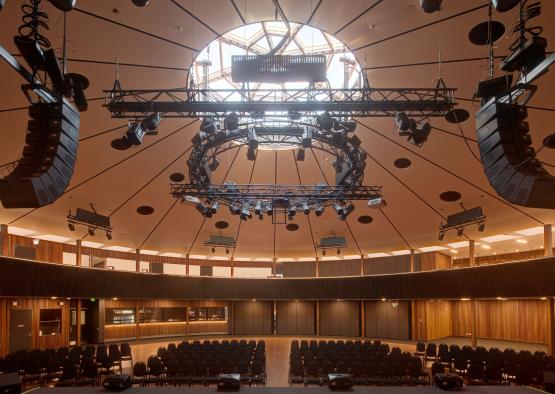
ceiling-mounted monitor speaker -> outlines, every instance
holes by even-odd
[[[497,12],[504,12],[508,11],[516,6],[520,3],[520,0],[492,0],[492,3]]]
[[[420,0],[420,5],[423,10],[427,13],[432,13],[440,10],[442,2],[442,0]]]
[[[132,1],[135,6],[142,7],[146,6],[149,2],[149,0],[132,0]]]
[[[76,0],[49,0],[52,5],[53,5],[60,10],[65,12],[73,10],[76,4]]]

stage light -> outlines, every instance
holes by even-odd
[[[252,213],[251,215],[250,208],[248,202],[244,202],[243,205],[240,216],[242,220],[246,220],[250,218],[252,218]]]
[[[212,253],[215,253],[216,250],[215,247],[212,247],[211,250]]]
[[[237,113],[233,112],[227,115],[224,119],[224,128],[229,131],[235,131],[238,129],[239,125],[239,118]]]
[[[68,222],[68,227],[70,231],[75,231],[75,224],[70,222]]]
[[[299,149],[296,156],[296,160],[299,161],[304,161],[305,157],[305,150],[303,149]]]
[[[420,0],[420,5],[424,12],[429,13],[433,13],[439,11],[441,7],[442,1],[443,0]]]
[[[241,207],[237,204],[233,204],[229,206],[230,212],[231,214],[235,215],[239,215],[241,212]]]
[[[95,236],[95,229],[93,227],[89,227],[88,230],[88,234],[91,236]]]
[[[337,215],[343,215],[343,206],[340,204],[336,202],[334,205],[334,209],[336,210]]]
[[[272,203],[268,203],[266,206],[266,213],[268,216],[272,216],[273,214],[273,207]]]
[[[230,252],[228,248],[225,249],[226,254],[229,254]]]
[[[355,210],[355,205],[353,203],[349,203],[344,209],[344,215],[348,215]]]
[[[254,148],[250,148],[250,146],[247,151],[247,160],[252,161],[254,161],[256,158],[256,152]]]
[[[213,157],[211,162],[208,164],[208,168],[213,172],[216,171],[219,166],[220,162],[216,157]]]
[[[200,130],[203,132],[208,133],[214,133],[216,130],[216,125],[214,119],[210,117],[204,117],[202,121],[200,126]]]
[[[484,232],[485,228],[485,223],[483,222],[481,222],[478,227],[478,231],[480,232]]]
[[[88,108],[88,103],[84,92],[89,86],[89,80],[84,76],[80,74],[74,73],[70,73],[66,75],[66,81],[69,83],[71,95],[73,97],[74,103],[77,108],[80,112],[85,112]],[[58,69],[55,65],[53,69]],[[63,81],[63,74],[61,77]],[[58,83],[62,81],[60,80]]]
[[[258,140],[256,132],[254,129],[255,128],[251,128],[248,133],[248,144],[250,149],[254,149],[253,150],[258,148]]]
[[[262,209],[262,204],[259,200],[259,202],[256,202],[255,207],[255,214],[257,215],[261,215]]]
[[[337,158],[332,162],[332,164],[336,172],[337,173],[341,173],[343,169],[342,160],[343,159]]]
[[[407,131],[415,124],[414,120],[409,119],[408,115],[406,113],[402,112],[397,112],[394,119],[396,125],[400,131],[406,132]]]
[[[40,240],[35,238],[32,242],[33,242],[33,245],[39,245],[40,241]]]
[[[149,0],[132,0],[132,2],[135,6],[142,7],[146,6],[149,2]]]
[[[149,135],[153,135],[157,134],[158,130],[158,127],[161,121],[161,117],[160,113],[153,113],[146,117],[142,122],[143,127],[144,127]]]
[[[337,249],[336,254],[339,255],[340,255],[341,251],[340,249]]]
[[[337,122],[328,112],[326,112],[322,114],[317,116],[316,121],[317,126],[323,130],[327,132],[329,132],[333,129],[334,129]]]
[[[443,241],[445,233],[444,232],[440,232],[439,235],[438,239],[440,240],[438,241]]]
[[[212,215],[212,214],[211,210],[202,203],[199,203],[195,205],[195,207],[203,216],[207,217],[211,217]]]
[[[294,205],[290,205],[288,211],[288,216],[289,220],[292,220],[296,213],[296,206]]]
[[[413,144],[420,147],[426,142],[431,131],[431,125],[428,123],[424,123],[421,127],[416,129],[412,131],[411,137],[412,141]]]
[[[322,253],[323,256],[326,256],[326,250],[323,250]]]
[[[131,122],[130,124],[129,122],[128,130],[126,134],[126,140],[132,145],[136,145],[134,146],[140,145],[142,144],[145,133],[145,131],[142,126],[141,123],[137,122]]]
[[[359,137],[355,135],[354,135],[350,138],[350,142],[355,146],[360,146],[362,141],[361,141]]]
[[[303,201],[302,205],[304,214],[307,215],[310,213],[310,208],[308,202],[304,201]]]
[[[457,236],[459,236],[459,237],[463,235],[464,229],[462,228],[458,228],[457,231]]]
[[[219,209],[219,202],[215,201],[213,201],[210,205],[209,203],[209,208],[212,214],[216,214],[218,209]]]
[[[319,217],[323,214],[324,208],[324,206],[322,205],[318,205],[315,209],[315,213],[317,217]]]
[[[308,128],[306,128],[303,132],[302,142],[302,146],[305,148],[310,148],[312,145],[312,130]]]
[[[106,232],[106,237],[108,240],[112,240],[112,236],[111,232]]]

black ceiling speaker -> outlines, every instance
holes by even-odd
[[[504,12],[508,11],[516,6],[520,3],[520,0],[492,0],[492,3],[495,9],[499,12]]]
[[[549,174],[535,157],[536,153],[531,145],[532,141],[529,131],[529,125],[525,120],[527,116],[527,110],[525,106],[503,103],[492,100],[479,110],[476,116],[476,122],[478,141],[482,163],[486,174],[491,185],[500,196],[512,203],[523,206],[536,208],[555,209],[555,177]]]
[[[440,10],[442,2],[442,0],[420,0],[420,4],[422,9],[427,13],[432,13]]]
[[[30,118],[22,156],[11,173],[0,180],[0,200],[5,208],[35,208],[50,204],[59,198],[67,189],[73,173],[78,148],[80,116],[71,104],[64,99],[60,102],[48,103],[37,103],[30,106],[29,111]]]
[[[149,2],[149,0],[132,0],[132,1],[135,6],[142,7],[146,6]]]
[[[73,10],[76,4],[76,0],[49,0],[52,5],[53,5],[60,10],[65,12]]]

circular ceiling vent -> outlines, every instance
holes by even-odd
[[[136,211],[137,211],[138,214],[143,215],[150,215],[154,213],[154,208],[150,206],[145,205],[143,206],[139,206]]]
[[[373,222],[373,218],[371,216],[365,215],[361,215],[363,216],[359,216],[357,220],[358,220],[359,223],[364,224],[369,224]]]
[[[442,201],[449,202],[454,202],[460,200],[462,196],[461,195],[459,192],[455,191],[446,191],[442,193],[441,193],[439,197]]]
[[[399,158],[394,161],[395,168],[396,167],[402,169],[404,169],[410,167],[411,165],[412,164],[410,159],[406,158]]]
[[[173,173],[170,175],[170,179],[171,181],[176,183],[184,181],[185,177],[183,173],[175,172],[177,173]]]
[[[460,108],[456,109],[454,109],[448,112],[445,117],[446,121],[452,124],[458,124],[463,123],[469,119],[470,115],[470,114],[467,110]]]
[[[225,229],[229,227],[229,223],[226,221],[218,221],[215,223],[215,227],[218,229]]]
[[[299,229],[299,225],[294,223],[290,223],[286,225],[286,229],[289,231],[297,231]]]

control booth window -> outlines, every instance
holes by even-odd
[[[131,324],[135,323],[135,310],[128,308],[107,308],[105,312],[105,324],[109,325],[114,324]]]
[[[142,323],[175,322],[181,322],[186,320],[186,307],[170,307],[166,308],[139,308],[139,322]]]
[[[52,335],[57,335],[61,334],[61,327],[62,309],[41,309],[39,317],[39,335],[43,336]]]
[[[228,308],[226,307],[190,307],[189,310],[189,321],[227,321]]]

